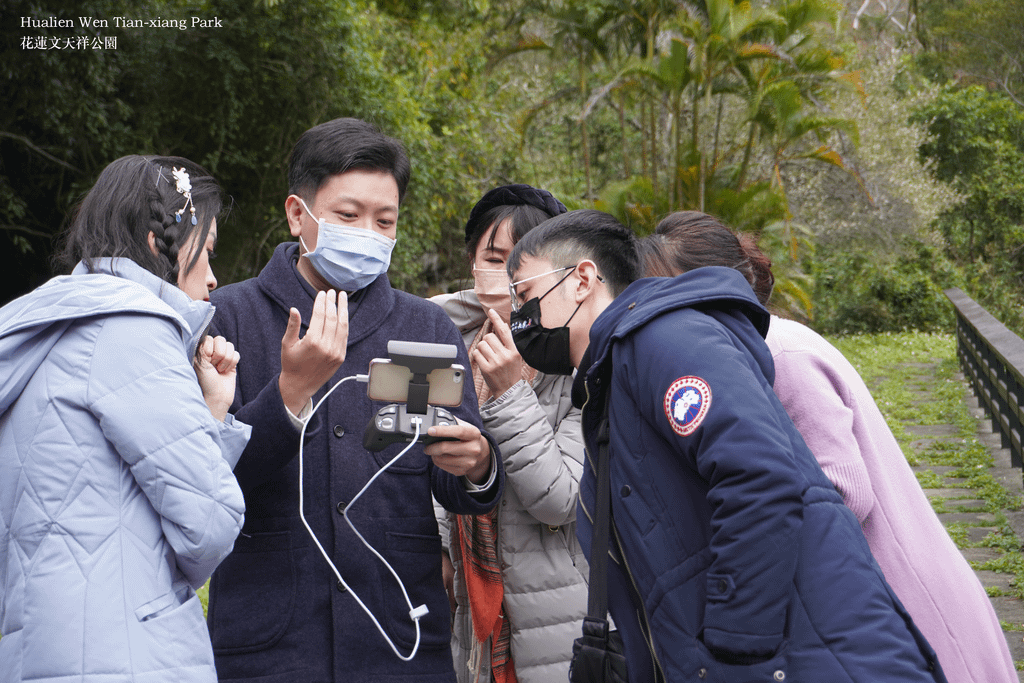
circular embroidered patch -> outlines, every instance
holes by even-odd
[[[706,415],[711,405],[712,394],[709,385],[699,377],[691,376],[678,378],[668,389],[664,398],[664,409],[672,429],[681,436],[689,436],[699,427]]]

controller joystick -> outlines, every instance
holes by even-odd
[[[453,414],[444,408],[428,405],[426,414],[408,413],[406,404],[390,404],[380,409],[367,425],[364,432],[363,447],[370,452],[378,452],[395,443],[412,443],[416,430],[416,423],[419,422],[419,440],[424,446],[438,441],[458,440],[452,437],[437,437],[426,435],[430,426],[445,426],[458,424]]]

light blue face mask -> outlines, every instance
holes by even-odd
[[[365,288],[381,274],[387,271],[396,240],[390,239],[370,229],[349,227],[326,222],[323,218],[316,219],[302,198],[297,197],[309,215],[318,221],[318,232],[317,247],[311,253],[300,236],[300,241],[311,264],[327,283],[341,291],[352,292]]]

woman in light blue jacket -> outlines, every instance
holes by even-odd
[[[231,471],[251,431],[226,413],[233,396],[237,353],[223,340],[204,336],[214,309],[204,300],[217,284],[209,266],[221,203],[219,186],[202,168],[182,158],[131,156],[110,163],[80,206],[67,235],[61,258],[75,270],[0,308],[0,681],[156,682],[169,681],[216,681],[212,651],[197,590],[230,551],[243,521],[244,501]]]

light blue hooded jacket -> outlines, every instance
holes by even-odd
[[[243,521],[244,501],[232,471],[251,431],[229,415],[223,424],[214,418],[206,405],[190,361],[214,311],[209,303],[192,301],[185,293],[126,259],[96,259],[91,274],[81,263],[70,276],[57,277],[0,310],[0,681],[76,681],[80,683],[216,681],[212,648],[196,592],[232,548]]]

